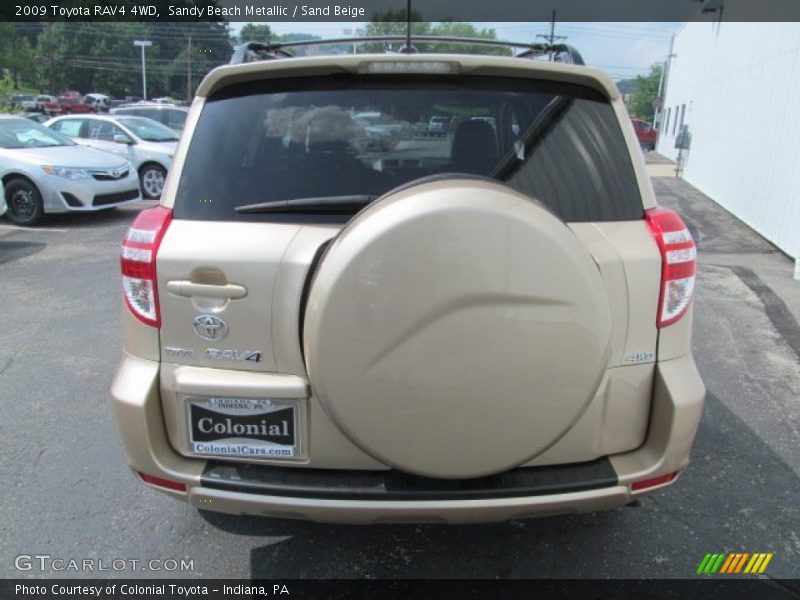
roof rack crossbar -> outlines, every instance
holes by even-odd
[[[344,44],[348,45],[372,43],[406,43],[406,36],[395,35],[378,36],[335,38],[320,40],[308,40],[285,42],[264,42],[250,41],[237,46],[231,58],[230,64],[236,64],[291,57],[287,49],[294,48]],[[564,44],[555,44],[514,42],[476,38],[428,36],[412,36],[412,42],[423,43],[439,43],[472,45],[493,47],[520,48],[524,50],[515,56],[521,58],[532,58],[552,54],[557,62],[563,62],[581,65],[585,64],[579,52],[571,46]]]

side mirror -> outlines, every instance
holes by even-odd
[[[129,145],[133,145],[135,143],[132,139],[125,135],[119,134],[113,135],[113,142],[117,143]]]

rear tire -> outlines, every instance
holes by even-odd
[[[44,216],[43,203],[40,192],[33,183],[26,179],[20,178],[13,178],[5,186],[5,195],[7,207],[6,215],[11,222],[23,226],[32,226],[40,223]]]
[[[140,186],[144,197],[148,199],[155,200],[160,198],[163,191],[164,183],[167,171],[160,165],[153,163],[149,163],[142,167],[139,174],[140,178]]]

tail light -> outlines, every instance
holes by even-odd
[[[121,249],[121,265],[123,292],[128,307],[134,316],[145,324],[154,327],[160,327],[160,317],[156,279],[156,256],[158,248],[172,217],[172,210],[159,206],[141,212],[127,231]]]
[[[646,221],[659,248],[662,260],[662,272],[657,327],[663,328],[677,322],[687,311],[693,296],[696,272],[696,248],[690,233],[677,213],[668,209],[659,207],[645,211]]]

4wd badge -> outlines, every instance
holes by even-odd
[[[224,338],[228,330],[227,324],[221,319],[212,315],[200,315],[193,320],[193,327],[196,334],[203,339],[211,341],[216,341]]]

